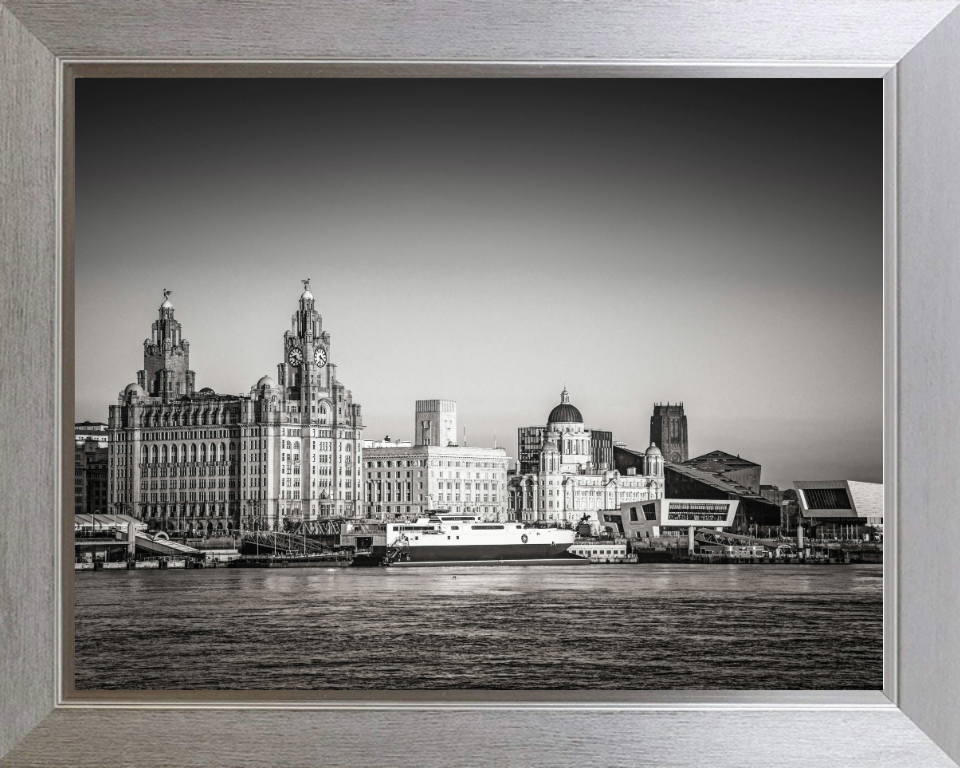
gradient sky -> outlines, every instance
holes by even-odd
[[[719,448],[763,464],[762,482],[785,486],[802,479],[882,480],[882,84],[876,80],[238,80],[78,80],[76,104],[76,418],[100,421],[142,365],[142,345],[167,287],[188,341],[198,388],[244,394],[283,359],[282,341],[306,276],[332,341],[331,360],[363,411],[366,438],[412,438],[415,399],[454,398],[470,445],[500,445],[516,456],[516,427],[543,423],[565,384],[589,427],[608,430],[631,447],[647,446],[653,402],[684,401],[692,456]]]

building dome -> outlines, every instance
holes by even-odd
[[[309,290],[305,290],[299,299],[304,300],[313,300],[314,298],[312,294]]]
[[[548,424],[553,423],[583,423],[583,419],[579,410],[569,402],[569,394],[565,388],[561,394],[561,403],[554,408],[550,413],[547,420]]]
[[[214,395],[215,393],[213,389],[209,387],[203,387],[199,392],[199,394],[204,395]]]
[[[168,308],[172,309],[173,305],[170,303],[168,299],[165,299],[163,303],[161,304],[161,308]]]
[[[124,391],[124,395],[133,393],[139,396],[145,396],[146,393],[141,386],[137,383],[132,383],[127,385]]]
[[[257,383],[256,387],[259,388],[266,386],[269,387],[276,387],[277,385],[275,381],[269,376],[263,376]]]
[[[651,443],[651,445],[645,450],[645,455],[650,456],[658,456],[662,455],[660,450],[655,443]]]

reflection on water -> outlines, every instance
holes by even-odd
[[[75,593],[76,685],[78,689],[710,689],[881,689],[882,578],[880,565],[798,566],[647,564],[538,568],[342,569],[139,571],[77,572]]]

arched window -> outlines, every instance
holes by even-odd
[[[141,452],[142,456],[141,460],[143,464],[144,463],[148,462],[149,458],[149,451],[148,446],[144,445]]]
[[[180,460],[185,463],[188,459],[187,449],[185,444],[181,445]]]
[[[156,463],[158,458],[158,454],[157,447],[158,446],[154,445],[151,450],[151,459],[152,463]]]
[[[161,451],[161,459],[163,463],[167,463],[168,459],[168,450],[166,445],[163,445]]]
[[[197,448],[196,444],[192,444],[190,448],[190,461],[195,463],[197,460]]]
[[[300,446],[299,442],[297,441],[295,442],[294,443],[294,449],[299,450]]]
[[[200,462],[206,462],[207,459],[206,454],[206,445],[201,443],[200,448]]]
[[[171,449],[170,457],[171,463],[176,464],[178,460],[178,450],[176,445],[172,445],[170,451]]]
[[[231,442],[229,445],[230,456],[232,457],[235,451],[236,447],[234,442]]]
[[[223,443],[221,443],[220,448],[220,461],[226,461],[227,459],[226,445]]]
[[[212,443],[210,445],[210,461],[212,462],[217,460],[217,451],[216,444]]]

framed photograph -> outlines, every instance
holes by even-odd
[[[953,489],[957,222],[960,19],[952,3],[892,4],[882,19],[859,5],[727,7],[722,28],[696,7],[530,8],[531,18],[481,17],[470,6],[397,20],[356,8],[259,6],[246,27],[215,4],[135,10],[120,0],[75,10],[16,0],[0,6],[5,354],[3,487],[2,762],[16,765],[97,764],[702,764],[705,744],[723,744],[715,764],[955,765],[960,682],[956,638]]]

